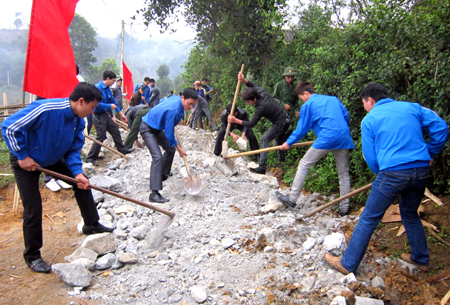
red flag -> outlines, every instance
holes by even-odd
[[[124,62],[125,61],[122,61],[123,67],[123,84],[124,88],[123,92],[127,94],[126,95],[125,98],[129,100],[130,100],[133,94],[133,84],[132,75],[130,71]]]
[[[73,18],[78,0],[33,0],[29,32],[26,61],[25,65],[23,90],[45,98],[68,97],[78,83],[76,76],[76,65],[68,31],[68,28]]]

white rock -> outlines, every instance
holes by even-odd
[[[356,296],[356,300],[355,305],[384,305],[384,302],[381,300],[370,298]]]
[[[330,235],[326,236],[324,241],[323,244],[323,245],[327,251],[330,251],[336,249],[342,249],[342,248],[345,244],[345,235],[341,233],[333,233]]]
[[[271,246],[266,246],[264,249],[264,253],[270,253],[275,252],[275,248]]]
[[[135,208],[130,205],[126,204],[128,205],[123,205],[116,208],[114,212],[115,212],[116,215],[131,213],[135,211]]]
[[[375,276],[371,281],[371,285],[374,287],[384,290],[386,287],[384,282],[382,278],[378,276]]]
[[[196,285],[191,287],[191,295],[195,302],[200,303],[202,303],[206,301],[207,299],[207,295],[205,291],[202,287]]]
[[[349,274],[343,277],[339,280],[341,284],[348,284],[352,282],[357,282],[357,280],[354,274],[352,273]]]
[[[341,296],[337,296],[331,301],[330,305],[346,305],[347,303],[345,297]]]
[[[234,240],[229,238],[224,238],[226,239],[223,239],[221,244],[224,249],[227,249],[232,246],[237,242],[235,241]]]
[[[87,270],[91,270],[91,271],[95,269],[95,261],[93,261],[87,258],[79,258],[75,260],[71,263],[83,265]]]
[[[316,240],[315,238],[309,237],[308,237],[306,241],[302,244],[302,247],[304,251],[308,251],[312,249],[314,247]]]

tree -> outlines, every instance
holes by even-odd
[[[116,63],[115,59],[111,58],[106,58],[103,62],[101,66],[98,67],[94,66],[89,66],[86,72],[86,81],[93,83],[96,83],[103,79],[103,71],[110,71],[114,72],[118,77],[120,72],[119,68]]]
[[[22,25],[23,24],[21,19],[19,18],[18,18],[13,22],[15,23],[13,23],[16,28],[16,29],[20,29],[20,28]]]
[[[96,57],[92,53],[97,47],[98,43],[95,37],[96,36],[96,32],[91,25],[87,22],[85,18],[77,14],[76,13],[69,28],[69,33],[76,61],[81,71],[85,72],[91,70],[91,65],[97,61]]]
[[[165,77],[157,80],[157,85],[160,91],[160,96],[161,98],[167,96],[170,90],[173,90],[173,84],[172,80],[168,77],[167,76]]]
[[[156,71],[156,72],[161,80],[162,79],[169,76],[170,72],[169,67],[165,64],[161,64]]]

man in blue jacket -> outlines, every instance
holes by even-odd
[[[106,139],[106,131],[111,134],[117,150],[123,154],[131,153],[134,149],[127,149],[123,144],[120,132],[111,115],[113,109],[120,115],[122,121],[126,123],[127,119],[116,102],[113,96],[110,88],[114,83],[116,79],[115,73],[111,71],[105,71],[103,74],[103,81],[101,81],[95,85],[100,91],[102,95],[102,100],[95,109],[93,119],[94,126],[95,126],[97,135],[96,140],[102,142]],[[98,143],[93,143],[89,152],[86,158],[86,161],[95,165],[99,155],[101,147]]]
[[[426,187],[429,170],[435,155],[440,153],[444,148],[448,135],[447,123],[434,112],[415,103],[396,101],[390,98],[385,87],[381,84],[373,83],[367,86],[360,95],[365,109],[368,113],[362,122],[361,130],[362,136],[363,153],[369,168],[378,175],[373,182],[371,192],[367,200],[364,210],[356,227],[353,232],[348,248],[342,258],[326,254],[325,259],[329,264],[344,274],[356,271],[364,255],[373,232],[385,213],[396,197],[400,196],[400,212],[403,224],[406,230],[408,241],[411,248],[411,254],[403,253],[401,259],[416,266],[423,271],[429,270],[429,255],[426,237],[420,217],[417,212]],[[429,137],[428,143],[424,138],[423,129]]]
[[[143,82],[136,85],[133,91],[134,94],[139,88],[139,86],[143,84],[145,87],[144,93],[142,95],[140,104],[143,105],[148,105],[151,95],[151,90],[149,86],[151,80],[149,77],[145,77]]]
[[[154,107],[142,118],[142,122],[140,126],[140,132],[142,137],[152,156],[152,161],[150,173],[150,185],[151,193],[148,199],[152,202],[164,203],[170,200],[163,197],[159,192],[162,188],[162,182],[169,177],[176,148],[181,157],[187,155],[185,151],[178,144],[175,138],[174,130],[176,125],[180,122],[184,114],[184,110],[189,111],[196,104],[198,96],[197,92],[193,88],[188,88],[183,91],[182,97],[176,96],[166,98],[164,102],[159,104]],[[164,156],[161,152],[160,146],[164,149]]]
[[[102,95],[94,85],[83,82],[77,85],[68,99],[46,99],[33,102],[28,106],[4,120],[1,126],[4,139],[11,152],[10,160],[23,205],[23,231],[25,244],[24,259],[29,268],[36,272],[49,272],[51,268],[41,257],[40,249],[43,244],[42,219],[42,202],[39,190],[39,181],[40,171],[36,171],[36,167],[42,167],[77,179],[80,183],[72,185],[77,203],[84,221],[83,234],[110,232],[114,229],[105,227],[99,223],[99,216],[89,187],[89,180],[82,174],[82,163],[80,151],[84,143],[84,139],[85,117],[93,112],[95,108],[102,99]]]
[[[349,159],[350,150],[355,148],[349,131],[350,118],[346,109],[337,97],[324,95],[315,94],[312,84],[308,82],[300,82],[296,87],[296,92],[300,98],[304,103],[300,111],[300,118],[298,123],[296,129],[282,146],[281,150],[287,150],[293,144],[304,138],[307,133],[312,129],[317,137],[313,145],[306,153],[301,160],[293,183],[291,192],[289,196],[279,194],[278,199],[286,205],[290,207],[295,207],[298,198],[309,170],[318,161],[331,151],[334,154],[338,171],[340,190],[340,196],[343,196],[350,192]],[[349,199],[340,202],[340,211],[341,215],[347,214],[349,209]]]

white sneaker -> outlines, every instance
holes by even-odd
[[[50,189],[51,191],[56,192],[60,190],[61,188],[57,183],[55,180],[55,179],[52,178],[46,185],[46,187]]]
[[[61,180],[57,179],[59,180],[56,180],[56,182],[61,188],[66,189],[70,189],[73,187],[65,182],[66,181]]]

